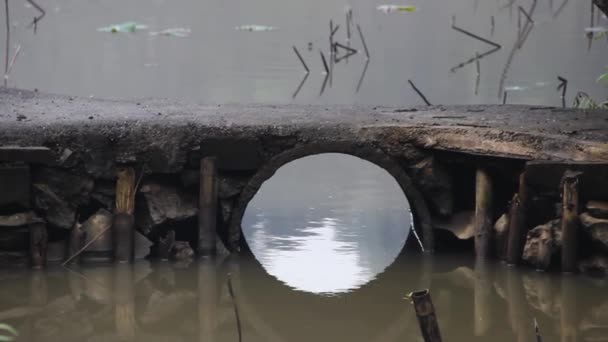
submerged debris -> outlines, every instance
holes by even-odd
[[[588,38],[599,39],[604,38],[608,36],[608,27],[597,26],[595,27],[588,27],[584,29],[585,33]]]
[[[235,27],[235,30],[239,31],[260,32],[270,31],[274,31],[278,30],[278,27],[262,25],[243,25]]]
[[[163,36],[174,37],[178,37],[182,38],[187,37],[191,34],[191,29],[187,28],[175,27],[177,28],[170,28],[160,31],[155,31],[148,33],[152,36]]]
[[[399,5],[387,4],[385,5],[380,5],[376,7],[377,10],[387,14],[395,12],[415,12],[417,9],[417,7],[412,5]]]
[[[101,32],[116,33],[133,33],[139,30],[145,30],[149,26],[130,21],[119,24],[116,24],[105,27],[98,28],[97,31]]]

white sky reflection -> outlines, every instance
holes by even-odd
[[[321,154],[296,160],[280,168],[274,176],[264,184],[247,208],[243,222],[243,231],[251,249],[267,272],[294,289],[329,295],[351,291],[371,281],[393,261],[402,249],[409,232],[409,205],[397,182],[384,170],[371,163],[352,156],[340,154]]]

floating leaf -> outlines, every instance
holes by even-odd
[[[162,36],[177,37],[184,38],[182,37],[187,37],[191,34],[191,30],[187,28],[176,27],[178,28],[171,28],[160,31],[152,32],[150,32],[150,35],[155,36]]]
[[[394,12],[410,12],[408,13],[414,12],[417,10],[417,6],[407,5],[378,5],[376,9],[386,14],[388,14]]]
[[[261,32],[268,31],[274,31],[279,29],[277,27],[261,25],[241,25],[234,28],[238,31]]]
[[[604,82],[608,83],[608,73],[603,73],[605,74],[600,75],[597,80],[597,82]]]
[[[137,22],[128,21],[130,22],[126,22],[119,24],[111,25],[106,27],[98,28],[99,33],[100,32],[117,33],[133,33],[137,31],[138,30],[143,30],[148,28],[148,26],[140,24],[135,23]]]

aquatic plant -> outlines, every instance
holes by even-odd
[[[603,74],[598,77],[596,81],[599,82],[601,82],[608,83],[608,72],[607,72]],[[605,68],[608,69],[608,67]]]
[[[4,342],[5,341],[12,341],[18,336],[18,332],[10,325],[5,323],[0,323],[0,341]]]
[[[598,103],[593,99],[585,92],[580,92],[575,96],[573,107],[577,109],[608,109],[608,100],[601,103]]]
[[[133,33],[139,30],[143,30],[148,28],[149,26],[136,23],[137,22],[130,21],[119,24],[116,24],[105,27],[103,27],[96,29],[100,32],[117,33]]]
[[[387,14],[394,12],[414,12],[418,9],[417,8],[416,6],[408,5],[380,5],[376,7],[377,10]]]

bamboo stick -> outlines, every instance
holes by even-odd
[[[200,163],[200,182],[199,205],[199,220],[198,224],[199,232],[198,251],[200,256],[208,256],[216,254],[216,226],[217,204],[217,161],[216,157],[204,157]]]
[[[492,232],[492,225],[493,209],[492,205],[493,193],[493,188],[491,178],[486,170],[479,168],[476,173],[476,196],[474,224],[475,230],[475,244],[476,254],[478,258],[487,258],[489,254],[489,243]]]
[[[134,222],[134,217],[136,185],[135,173],[134,169],[129,167],[118,170],[116,186],[116,208],[112,228],[113,232],[114,254],[115,261],[120,262],[131,262],[134,258],[134,241],[135,237]]]
[[[579,173],[566,171],[562,181],[562,218],[561,222],[562,238],[562,271],[569,273],[577,271],[578,253],[578,229],[579,223],[578,219],[579,209]]]
[[[517,194],[513,198],[511,205],[509,216],[509,230],[507,250],[507,263],[513,265],[518,264],[521,259],[525,237],[527,232],[526,225],[526,220],[527,190],[525,172],[521,172],[519,179],[519,189]]]
[[[410,293],[410,296],[413,301],[414,306],[419,323],[421,333],[425,342],[441,342],[441,337],[433,304],[431,298],[429,289]]]

